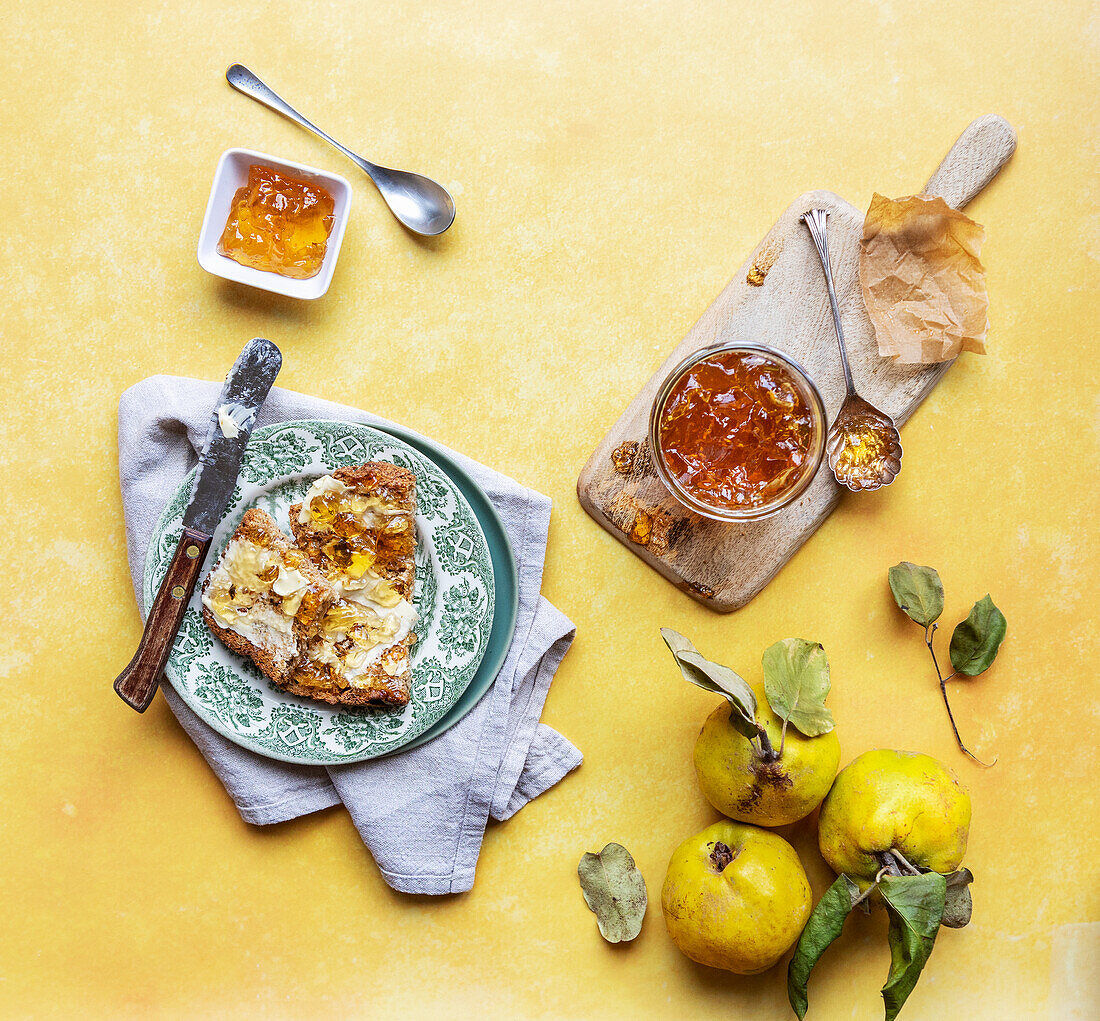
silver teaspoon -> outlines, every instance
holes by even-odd
[[[358,165],[372,180],[396,218],[411,231],[426,236],[440,235],[450,227],[455,217],[455,204],[449,192],[438,183],[420,174],[382,167],[363,158],[342,145],[299,113],[242,64],[233,64],[227,69],[226,78],[230,85],[243,94],[278,112],[324,139]]]
[[[856,393],[847,356],[828,252],[826,229],[827,209],[816,209],[804,213],[801,218],[809,230],[822,265],[839,348],[846,387],[846,396],[826,439],[826,452],[829,465],[837,481],[853,491],[879,489],[892,483],[901,469],[902,450],[899,433],[891,417],[873,406]]]

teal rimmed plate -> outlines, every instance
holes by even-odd
[[[420,617],[412,653],[412,694],[404,710],[348,710],[289,695],[275,687],[250,662],[229,651],[212,636],[201,617],[199,591],[193,596],[165,672],[174,689],[198,716],[229,739],[260,754],[290,762],[327,765],[356,762],[388,754],[426,737],[459,705],[493,643],[497,598],[493,553],[478,518],[459,485],[435,461],[398,436],[354,423],[313,420],[281,423],[256,430],[245,452],[237,485],[214,539],[210,565],[221,553],[245,510],[256,505],[269,512],[286,529],[289,506],[300,500],[314,479],[341,467],[378,459],[405,466],[416,474],[418,549],[414,604]],[[169,501],[151,541],[144,578],[144,603],[149,606],[173,555],[192,487],[193,471]]]

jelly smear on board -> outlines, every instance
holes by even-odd
[[[753,509],[777,502],[811,470],[810,455],[816,428],[813,410],[791,372],[760,352],[721,351],[693,365],[673,386],[658,419],[661,456],[668,471],[684,490],[701,503],[717,509]]]
[[[250,166],[248,183],[235,193],[225,228],[218,245],[218,252],[243,265],[297,279],[311,278],[320,271],[333,222],[334,200],[327,190],[310,182],[277,172],[272,168],[257,164]]]

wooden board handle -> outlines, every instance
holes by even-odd
[[[138,712],[144,712],[152,701],[213,537],[193,529],[185,528],[173,558],[148,614],[141,641],[133,658],[114,683],[114,689],[125,702]]]
[[[995,177],[1016,150],[1016,132],[1005,119],[997,115],[985,115],[973,121],[959,137],[923,189],[923,194],[942,197],[953,208],[962,209]]]

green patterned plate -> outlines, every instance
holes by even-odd
[[[193,597],[165,671],[168,678],[185,703],[208,724],[234,742],[268,757],[304,764],[346,764],[385,755],[418,738],[442,720],[457,703],[475,675],[487,648],[493,623],[496,591],[492,559],[484,532],[471,507],[451,478],[422,453],[394,436],[358,424],[313,420],[277,424],[256,430],[246,450],[237,487],[215,536],[209,567],[221,553],[245,510],[256,505],[271,514],[286,529],[289,505],[300,500],[314,479],[341,467],[378,459],[405,466],[416,474],[418,503],[415,607],[420,617],[411,659],[413,680],[410,704],[402,710],[348,710],[292,696],[276,688],[250,662],[230,652],[212,636],[201,617],[199,591]],[[149,606],[174,553],[193,482],[193,471],[170,499],[151,542],[144,577],[144,605]]]

